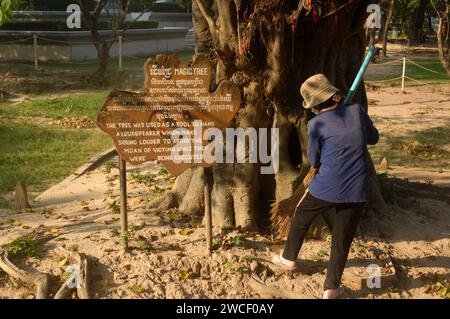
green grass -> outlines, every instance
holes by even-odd
[[[35,237],[31,236],[26,236],[28,237],[20,238],[15,240],[7,246],[7,250],[11,255],[16,256],[21,256],[32,257],[37,255],[37,242]]]
[[[0,74],[9,74],[12,78],[17,77],[17,92],[9,91],[18,95],[25,92],[33,98],[16,105],[0,102],[0,195],[11,194],[17,182],[22,181],[26,184],[30,192],[40,192],[68,176],[93,155],[112,146],[112,139],[98,129],[69,129],[59,126],[50,126],[40,118],[58,119],[87,116],[94,121],[109,92],[116,87],[123,89],[143,89],[144,67],[145,59],[124,57],[123,62],[123,72],[118,72],[118,59],[111,59],[108,68],[113,84],[106,89],[94,89],[87,79],[95,72],[99,62],[94,60],[81,63],[40,63],[36,72],[32,63],[0,63]],[[177,55],[181,61],[186,62],[192,58],[191,52]],[[12,208],[13,204],[0,198],[0,208]],[[89,90],[89,93],[65,93],[69,90]],[[133,77],[138,81],[131,81],[128,86],[126,79]],[[151,177],[144,177],[143,181],[148,182]],[[52,95],[52,93],[64,93],[59,96]],[[154,192],[163,192],[158,187]]]
[[[132,180],[137,183],[143,184],[147,186],[150,186],[154,180],[155,176],[152,174],[143,174],[132,172],[130,176],[131,180]]]
[[[438,74],[430,72],[408,62],[406,69],[406,75],[411,77],[417,80],[427,82],[450,82],[450,77],[442,66],[442,65],[439,61],[431,60],[418,60],[410,59],[420,65],[434,71],[440,73]]]
[[[98,91],[90,94],[74,94],[69,96],[53,97],[46,95],[14,105],[5,103],[0,103],[0,193],[12,193],[18,180],[25,182],[30,192],[39,192],[69,176],[77,167],[81,165],[93,155],[106,149],[112,145],[110,138],[98,129],[67,129],[62,127],[39,125],[38,117],[53,119],[87,116],[94,120],[104,102],[109,91]],[[0,200],[0,207],[11,208],[11,203]]]
[[[0,104],[0,116],[8,118],[16,118],[20,116],[37,117],[43,117],[57,119],[67,117],[76,117],[87,116],[94,120],[103,104],[104,104],[109,91],[103,91],[87,94],[79,94],[53,98],[48,96],[26,101],[16,105],[6,104]]]
[[[0,193],[13,191],[17,182],[22,181],[26,183],[30,192],[43,191],[50,185],[59,181],[68,176],[79,166],[96,153],[111,147],[112,143],[109,137],[97,129],[72,130],[56,128],[42,127],[29,123],[19,122],[13,123],[0,120]]]
[[[60,62],[40,63],[37,71],[34,70],[34,63],[0,63],[0,73],[10,73],[29,77],[47,75],[56,75],[54,74],[63,75],[74,75],[91,74],[96,70],[99,64],[97,60],[87,60],[89,61],[71,62]],[[130,71],[134,74],[137,70],[144,77],[143,68],[144,64],[146,61],[146,57],[132,57],[134,58],[124,57],[122,61],[123,71],[125,74]],[[119,66],[119,62],[117,58],[109,60],[108,67],[108,72],[113,73],[118,73]],[[192,53],[181,53],[177,55],[180,61],[185,62],[191,61]]]
[[[436,146],[441,146],[450,143],[449,137],[450,135],[450,127],[448,126],[443,126],[445,127],[440,127],[430,128],[425,130],[419,131],[414,133],[414,138],[417,139],[422,140],[429,144],[432,144]]]
[[[383,157],[387,157],[392,164],[397,165],[413,167],[442,168],[446,168],[450,167],[448,160],[448,153],[443,150],[441,147],[449,143],[448,137],[450,133],[450,127],[445,126],[443,127],[439,127],[431,128],[415,132],[407,136],[397,136],[393,135],[383,136],[380,143],[374,146],[370,146],[369,149],[373,157],[374,163],[380,163]],[[430,145],[434,148],[427,153],[412,155],[405,152],[405,146],[409,145],[415,141],[425,144]]]
[[[418,81],[426,83],[450,83],[450,77],[442,66],[439,60],[419,59],[421,60],[414,59],[410,59],[414,62],[424,67],[439,73],[437,74],[423,69],[407,61],[406,70],[406,76],[410,77]],[[367,71],[364,78],[367,81],[380,81],[400,77],[402,76],[402,63],[400,60],[397,64],[382,66],[377,66],[371,65]],[[397,79],[399,80],[383,83],[388,85],[391,84],[397,85],[401,84],[401,79]],[[414,83],[415,86],[417,83],[407,79],[407,83]]]

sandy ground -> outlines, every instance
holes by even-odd
[[[104,168],[99,168],[71,181],[65,181],[51,188],[39,196],[30,212],[18,214],[7,210],[0,210],[0,246],[35,230],[53,235],[54,239],[42,244],[38,257],[13,260],[24,269],[34,268],[52,275],[53,294],[61,282],[67,266],[54,256],[53,249],[60,245],[87,255],[92,266],[91,285],[94,298],[246,298],[267,297],[249,288],[248,281],[253,276],[258,276],[266,285],[294,291],[307,298],[317,298],[321,296],[329,250],[330,241],[307,240],[299,257],[299,268],[293,272],[282,271],[270,262],[270,254],[281,251],[283,242],[264,235],[234,231],[215,235],[216,250],[211,258],[205,256],[204,230],[196,217],[181,216],[177,211],[151,212],[145,209],[148,199],[171,187],[173,178],[160,172],[160,168],[154,162],[138,167],[131,167],[129,171],[130,242],[131,250],[124,255],[120,249],[119,226],[119,214],[113,212],[114,201],[118,202],[118,170],[114,168],[108,173]],[[450,265],[450,209],[447,201],[427,198],[404,198],[413,204],[409,210],[392,204],[391,209],[363,222],[358,236],[355,240],[343,278],[347,298],[436,298],[449,297]],[[397,87],[368,92],[371,102],[370,113],[380,130],[382,140],[389,134],[407,134],[423,128],[440,127],[450,124],[450,86],[442,86],[439,91],[422,88],[401,95]],[[448,169],[438,172],[433,168],[428,169],[396,165],[388,172],[394,176],[423,182],[432,177],[436,186],[450,186],[450,173]],[[0,298],[33,298],[33,290],[9,279],[5,274],[0,273]],[[381,287],[370,289],[367,284],[370,265],[378,265],[381,277]],[[151,173],[157,176],[151,187],[132,181],[132,172]]]
[[[375,125],[380,130],[380,142],[376,147],[381,149],[390,147],[387,142],[389,136],[407,141],[413,139],[415,133],[440,128],[450,128],[450,85],[436,85],[430,86],[417,86],[409,89],[403,94],[399,88],[391,87],[380,87],[376,90],[368,91],[369,105],[369,113]],[[426,182],[431,179],[434,185],[450,186],[450,163],[449,159],[450,149],[450,136],[442,136],[438,138],[444,142],[438,147],[447,153],[439,160],[424,160],[413,163],[402,163],[398,161],[389,169],[389,174],[402,179],[407,178],[412,181]]]

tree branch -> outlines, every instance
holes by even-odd
[[[102,0],[100,1],[99,1],[95,9],[93,14],[92,14],[95,19],[96,19],[100,16],[101,12],[106,5],[109,0]],[[83,2],[85,1],[83,0],[79,0]]]
[[[213,39],[217,39],[218,31],[218,29],[216,25],[214,20],[213,13],[210,9],[210,8],[206,6],[203,0],[195,0],[203,16],[207,22],[210,30],[211,36],[212,34]]]
[[[124,28],[122,28],[120,33],[118,34],[121,35],[122,35],[135,23],[144,15],[142,14],[149,12],[153,7],[154,3],[151,4],[151,5],[146,8],[132,21],[128,23],[127,24]]]
[[[9,260],[7,251],[0,251],[0,269],[7,273],[8,275],[12,277],[28,284],[36,286],[36,299],[44,299],[48,298],[49,278],[47,274],[36,271],[32,272],[27,272],[21,269],[16,266]]]
[[[316,298],[316,297],[298,292],[290,291],[286,289],[280,289],[273,287],[268,286],[261,282],[258,278],[252,277],[249,281],[247,285],[255,292],[261,295],[268,295],[276,298],[291,299],[312,299]]]

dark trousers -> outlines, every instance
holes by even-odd
[[[333,203],[321,200],[308,193],[303,200],[297,209],[293,219],[284,251],[282,256],[287,260],[296,261],[307,232],[312,222],[319,214],[326,215],[326,220],[329,220],[330,214],[335,210],[335,216],[332,228],[332,235],[331,252],[324,285],[325,290],[339,287],[347,259],[350,247],[354,237],[360,216],[365,206],[365,203]]]

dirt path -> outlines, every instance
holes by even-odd
[[[281,250],[283,242],[264,235],[234,231],[215,235],[216,250],[211,260],[204,255],[204,232],[198,216],[182,216],[175,210],[162,212],[146,210],[146,202],[171,187],[174,180],[153,162],[139,167],[131,167],[129,173],[130,238],[131,251],[124,255],[120,248],[118,201],[118,170],[111,165],[94,170],[76,179],[67,180],[51,188],[39,196],[31,212],[16,214],[8,210],[0,210],[0,246],[38,229],[56,237],[41,246],[39,257],[20,258],[15,261],[24,268],[32,267],[50,273],[54,287],[63,279],[67,265],[53,255],[53,249],[60,245],[87,254],[92,265],[92,289],[95,298],[248,298],[262,297],[248,286],[250,278],[256,275],[267,285],[297,292],[306,297],[320,298],[329,250],[330,241],[308,240],[301,253],[299,270],[286,273],[269,262],[271,254]],[[450,264],[450,204],[441,198],[405,197],[402,202],[390,206],[392,211],[369,217],[362,223],[360,233],[353,246],[343,280],[347,288],[346,298],[449,298]],[[393,136],[408,137],[418,131],[450,125],[449,87],[441,87],[432,92],[426,88],[400,95],[395,87],[368,93],[372,103],[370,112],[381,133],[381,148],[393,147],[384,141]],[[433,179],[433,186],[450,186],[450,169],[447,158],[430,160],[436,165],[440,163],[443,169],[438,169],[432,165],[417,166],[393,159],[393,167],[387,173],[403,179],[422,181]],[[0,272],[0,297],[32,298],[32,290],[12,281]],[[381,276],[381,288],[371,289],[367,286],[368,269],[369,265],[378,265]],[[448,149],[448,140],[438,145]],[[383,153],[374,148],[374,158]]]
[[[450,130],[450,85],[438,85],[418,87],[407,91],[407,93],[401,93],[400,88],[382,87],[375,91],[368,91],[369,105],[369,113],[380,132],[380,143],[374,147],[370,147],[375,163],[380,163],[382,158],[386,156],[392,165],[392,169],[388,171],[391,175],[401,178],[407,178],[412,181],[431,182],[435,185],[450,186],[449,174],[450,168],[450,140],[449,136]],[[431,154],[422,158],[405,154],[402,149],[403,145],[415,140],[430,144],[441,152],[438,157]]]

